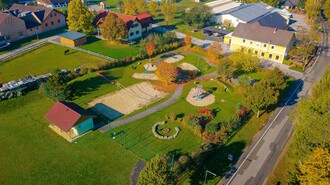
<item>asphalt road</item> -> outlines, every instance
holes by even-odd
[[[330,39],[328,34],[330,27],[327,22],[323,22],[324,34],[323,32],[321,47],[317,60],[311,68],[306,70],[307,71],[304,77],[296,81],[294,89],[288,94],[286,99],[282,102],[281,106],[276,109],[262,130],[258,132],[251,144],[240,157],[238,161],[235,165],[235,170],[228,176],[223,178],[218,184],[235,185],[261,185],[265,183],[268,176],[274,167],[278,159],[294,128],[290,121],[289,116],[294,107],[300,98],[308,96],[313,83],[319,79],[325,71],[330,62],[330,50],[329,52],[330,44]]]

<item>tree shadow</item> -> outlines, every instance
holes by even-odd
[[[228,145],[221,145],[215,146],[201,153],[198,157],[194,159],[195,167],[194,167],[192,175],[190,177],[190,183],[193,184],[202,184],[204,183],[205,173],[206,170],[210,171],[216,174],[217,176],[218,177],[225,176],[227,171],[236,163],[242,153],[246,145],[246,142],[240,141],[239,142],[235,142]],[[232,162],[228,160],[228,155],[230,154],[234,156],[234,158]],[[212,176],[208,176],[208,180],[214,179],[216,177]]]
[[[91,93],[89,92],[97,91],[101,85],[107,84],[110,82],[108,82],[104,79],[98,76],[96,76],[80,81],[74,81],[71,85],[73,90],[74,98],[75,99],[79,97]],[[111,81],[116,80],[117,78],[109,76],[106,77]]]

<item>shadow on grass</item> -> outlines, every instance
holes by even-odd
[[[87,38],[87,43],[85,44],[89,44],[102,40],[94,36],[90,36],[88,37]]]
[[[195,166],[194,166],[192,175],[190,177],[190,183],[193,184],[203,184],[205,175],[205,171],[208,170],[216,174],[218,177],[225,176],[226,172],[236,163],[239,158],[239,157],[243,152],[244,147],[245,149],[246,143],[244,142],[235,142],[227,145],[223,145],[212,148],[206,151],[201,153],[199,157],[196,158],[195,162]],[[232,162],[228,160],[228,155],[231,154],[234,156],[234,161]],[[214,177],[210,176],[208,176],[208,180],[214,179]]]
[[[107,84],[110,82],[108,82],[104,79],[98,76],[96,76],[80,81],[76,81],[71,84],[72,86],[74,97],[77,98],[84,95],[91,93],[89,92],[97,91],[101,85]],[[111,81],[113,81],[117,79],[117,78],[109,76],[107,76],[107,80],[108,79]]]

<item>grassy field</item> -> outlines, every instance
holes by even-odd
[[[101,63],[107,62],[107,60],[74,50],[70,50],[70,54],[64,56],[64,51],[68,48],[51,44],[46,44],[34,50],[30,51],[9,59],[1,63],[0,64],[0,83],[7,82],[13,80],[17,80],[21,78],[31,74],[35,75],[39,75],[51,72],[53,69],[57,68],[71,70],[80,66],[89,67],[95,67]]]
[[[43,116],[49,110],[53,103],[46,98],[41,96],[37,90],[22,97],[0,102],[0,184],[94,184],[129,184],[129,175],[132,168],[138,160],[137,156],[125,149],[109,138],[108,134],[101,134],[97,131],[88,134],[78,140],[77,143],[69,143],[48,128],[48,123]]]
[[[91,36],[92,37],[88,37],[88,43],[81,46],[80,45],[81,48],[96,52],[105,55],[118,59],[122,59],[127,57],[130,56],[135,56],[140,53],[138,44],[135,44],[131,46],[128,44],[116,44],[106,40],[102,40]]]
[[[26,38],[20,40],[15,42],[11,43],[11,45],[7,47],[2,50],[0,50],[0,55],[12,50],[22,47],[35,42],[39,41],[41,39],[56,35],[61,33],[65,31],[66,31],[67,27],[61,27],[63,28],[56,29],[45,33],[39,34],[38,35],[38,39],[36,35]]]

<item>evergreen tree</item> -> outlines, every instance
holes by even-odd
[[[150,162],[147,162],[146,166],[144,168],[141,172],[139,176],[138,184],[143,185],[157,184],[158,185],[168,185],[175,184],[174,174],[170,171],[170,167],[167,165],[166,158],[165,156],[161,156],[157,155],[156,157],[152,158]]]
[[[127,37],[127,28],[125,24],[122,19],[121,19],[116,15],[113,13],[111,13],[109,12],[106,17],[104,22],[100,25],[101,31],[101,36],[106,39],[109,40],[119,41]]]
[[[68,84],[68,80],[69,80],[65,74],[58,69],[57,68],[47,80],[45,84],[42,84],[41,89],[47,96],[53,99],[60,101],[68,100],[72,98],[72,96],[71,85]]]
[[[92,14],[88,9],[82,2],[81,0],[71,0],[68,6],[68,13],[67,22],[69,30],[77,31],[81,31],[85,33],[88,33],[92,31],[93,30],[92,21]]]

